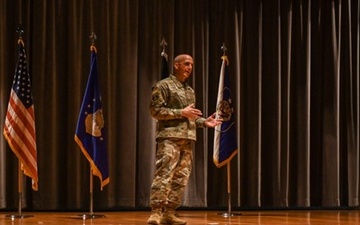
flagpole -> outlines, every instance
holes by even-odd
[[[90,215],[93,215],[93,174],[92,176],[93,171],[91,167],[90,168],[90,180],[89,178],[90,182],[89,186],[90,194]]]
[[[7,218],[11,218],[11,220],[13,220],[17,218],[20,219],[24,218],[33,217],[32,215],[23,215],[22,212],[22,202],[23,178],[23,174],[21,168],[21,162],[22,161],[18,160],[18,214],[16,215],[6,215]]]
[[[91,165],[90,167],[90,177],[89,188],[90,198],[89,213],[80,215],[83,219],[83,220],[90,219],[101,218],[106,217],[102,214],[94,214],[93,211],[93,171]]]
[[[228,200],[228,211],[223,213],[219,213],[219,215],[223,215],[221,216],[228,218],[226,217],[238,216],[242,214],[238,213],[232,213],[231,206],[231,179],[230,166],[230,162],[231,162],[230,160],[227,164],[227,184]]]
[[[11,220],[13,220],[17,218],[22,219],[22,218],[33,217],[32,215],[23,215],[22,212],[22,202],[23,178],[23,174],[21,168],[21,161],[22,160],[18,159],[18,214],[16,215],[6,215],[7,218],[11,218]],[[18,33],[19,37],[19,41],[23,42],[22,41],[22,36],[24,32],[24,31],[21,24],[22,23],[21,12],[20,15],[20,24],[18,27],[16,32]],[[20,10],[21,8],[21,0],[20,2]]]
[[[230,173],[231,175],[230,170],[230,164],[228,161],[227,166],[227,185],[228,183],[227,187],[228,185],[227,191],[228,189],[228,216],[232,216],[233,214],[231,212],[231,184]]]
[[[231,179],[230,164],[231,160],[230,160],[226,163],[227,167],[227,184],[228,202],[228,211],[223,213],[217,213],[220,215],[227,218],[227,217],[231,217],[237,215],[242,215],[239,213],[232,213],[231,208]],[[225,43],[224,42],[221,48],[221,49],[223,52],[223,57],[225,56],[226,58],[226,53],[227,49],[225,45]]]
[[[89,213],[80,215],[81,216],[83,220],[90,219],[101,218],[106,217],[102,214],[94,214],[93,211],[93,172],[92,165],[90,165],[90,175],[89,184],[90,202],[89,209]],[[91,41],[91,49],[95,48],[95,42],[97,38],[97,37],[95,33],[93,31],[89,37]]]
[[[21,168],[21,163],[19,159],[18,162],[18,216],[21,217],[22,211],[22,190],[23,182]]]

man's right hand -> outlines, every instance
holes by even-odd
[[[181,111],[182,116],[190,119],[197,119],[197,118],[202,116],[202,112],[198,109],[196,109],[194,104],[195,103],[191,104],[183,109]]]

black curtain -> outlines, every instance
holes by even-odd
[[[90,166],[74,140],[75,129],[90,68],[90,33],[95,32],[98,37],[95,44],[98,51],[99,75],[109,158],[110,182],[101,192],[98,179],[94,176],[94,210],[107,210],[127,208],[138,209],[148,208],[150,186],[155,167],[155,122],[148,113],[151,87],[161,76],[161,41],[164,37],[168,44],[166,48],[170,66],[176,54],[189,53],[195,58],[195,69],[188,83],[196,90],[197,104],[205,116],[212,114],[215,108],[223,44],[227,47],[227,51],[237,126],[238,153],[228,166],[217,168],[213,162],[213,129],[199,129],[194,154],[194,169],[184,195],[183,207],[198,208],[224,208],[228,206],[228,181],[230,181],[231,203],[235,209],[261,208],[354,207],[359,205],[359,23],[359,1],[341,0],[195,0],[170,1],[166,0],[80,0],[76,1],[4,0],[0,2],[0,127],[2,132],[17,59],[17,29],[20,23],[24,30],[23,37],[27,54],[34,99],[37,146],[39,191],[32,191],[30,178],[24,176],[23,198],[24,208],[32,210],[85,210],[89,208]],[[0,141],[0,208],[6,210],[18,207],[18,161],[3,137]]]

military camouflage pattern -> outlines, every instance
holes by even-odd
[[[196,137],[196,127],[204,127],[205,118],[200,118],[192,120],[181,116],[181,110],[191,104],[195,103],[195,95],[194,91],[188,84],[178,81],[174,75],[170,76],[156,83],[152,90],[152,97],[150,105],[150,113],[157,121],[156,137],[157,143],[156,166],[156,171],[151,188],[150,197],[150,204],[152,210],[167,209],[177,209],[181,204],[183,193],[191,172],[192,162],[192,150]]]
[[[152,97],[150,105],[150,113],[157,121],[157,129],[156,138],[180,138],[196,140],[196,127],[204,127],[205,118],[199,118],[195,120],[190,120],[187,118],[181,116],[181,109],[195,102],[195,94],[193,89],[188,84],[178,81],[174,75],[170,75],[169,77],[162,80],[155,84],[152,90]]]
[[[194,142],[193,140],[185,139],[158,139],[158,146],[156,158],[156,170],[150,193],[150,206],[154,209],[159,209],[165,207],[165,208],[174,209],[178,208],[181,204],[183,192],[191,172],[193,156],[192,155],[192,149]]]

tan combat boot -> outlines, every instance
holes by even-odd
[[[151,214],[147,222],[148,224],[159,225],[160,223],[160,222],[162,215],[162,209],[152,209],[151,212]]]
[[[161,224],[166,224],[181,225],[185,225],[186,223],[186,221],[179,218],[175,215],[175,211],[173,210],[166,210],[162,217],[160,221]]]

